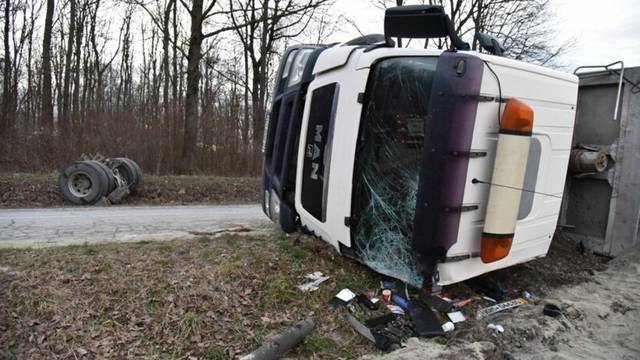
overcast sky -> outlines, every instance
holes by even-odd
[[[561,58],[561,62],[568,65],[566,70],[573,70],[576,66],[583,65],[607,64],[619,60],[623,60],[626,66],[640,66],[640,0],[550,0],[555,19],[550,19],[553,23],[557,24],[558,34],[557,40],[562,41],[575,38],[575,46],[570,53]],[[334,9],[337,14],[341,14],[355,21],[358,27],[365,33],[383,33],[383,13],[372,5],[370,0],[337,0]],[[358,36],[357,30],[348,25],[344,32],[336,34],[331,40],[336,41],[345,41],[352,37]]]

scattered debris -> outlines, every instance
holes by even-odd
[[[374,343],[376,342],[375,338],[371,330],[361,323],[353,316],[351,314],[347,314],[347,318],[349,322],[356,331],[357,332],[369,340]]]
[[[411,301],[409,308],[409,314],[415,326],[415,332],[422,337],[432,337],[444,335],[444,331],[437,316],[427,305],[420,301]]]
[[[448,312],[450,311],[452,306],[451,302],[447,301],[442,298],[438,296],[429,296],[429,297],[425,299],[425,301],[428,305],[437,310],[441,312]]]
[[[491,331],[499,333],[503,333],[504,331],[504,327],[500,325],[496,325],[491,323],[487,325],[487,329],[491,330]]]
[[[355,295],[357,294],[353,293],[350,289],[344,288],[346,289],[343,289],[335,296],[339,299],[343,301],[348,303],[350,301],[357,296]]]
[[[481,309],[477,314],[477,318],[479,319],[486,316],[522,305],[526,303],[526,300],[522,298],[518,298],[513,300],[512,300],[501,303],[485,308]]]
[[[552,317],[557,317],[563,314],[561,310],[557,305],[549,303],[548,303],[544,305],[543,312],[544,315]]]
[[[252,229],[242,226],[238,226],[236,227],[227,228],[211,231],[189,231],[189,234],[196,236],[218,236],[223,234],[232,233],[243,233],[252,231]]]
[[[379,307],[376,304],[365,295],[360,293],[355,297],[356,301],[370,310],[375,310]]]
[[[486,300],[493,303],[497,303],[497,301],[496,300],[492,298],[487,296],[486,296],[481,297],[485,300]]]
[[[351,291],[350,289],[346,288],[340,291],[335,297],[331,299],[329,303],[334,307],[344,306],[348,304],[350,301],[356,297],[356,294]]]
[[[317,271],[306,275],[304,277],[312,281],[296,286],[302,291],[305,292],[310,292],[314,291],[318,289],[320,284],[330,278],[329,276],[324,276],[322,272]]]
[[[387,304],[386,306],[388,310],[392,312],[393,314],[404,315],[405,313],[405,311],[400,307],[396,305],[391,304]]]
[[[381,282],[381,288],[384,289],[393,290],[395,287],[395,281],[391,279],[386,279]]]
[[[457,308],[461,308],[469,304],[474,300],[470,298],[467,299],[461,300],[460,300],[453,303],[453,307]]]
[[[347,319],[354,329],[357,332],[375,344],[376,347],[382,350],[392,350],[400,348],[400,342],[395,336],[391,336],[383,332],[373,332],[368,328],[360,322],[353,316],[347,313]]]
[[[383,315],[368,319],[365,322],[366,325],[372,327],[378,326],[385,325],[397,319],[397,315],[392,313],[388,313]]]
[[[454,330],[455,328],[455,326],[450,320],[442,325],[442,329],[446,334],[446,332],[450,332]]]
[[[479,277],[471,280],[466,283],[470,286],[477,291],[492,299],[492,302],[503,301],[504,297],[507,292],[504,288],[494,281],[490,280],[485,277]]]
[[[392,301],[399,306],[405,311],[409,309],[409,305],[408,301],[401,296],[399,295],[393,295],[392,297]]]
[[[291,327],[287,329],[282,333],[278,335],[271,340],[266,342],[253,352],[240,358],[242,360],[263,360],[278,359],[287,351],[299,343],[314,329],[316,323],[314,318],[309,318],[298,322]]]
[[[388,302],[392,301],[391,300],[392,293],[391,290],[387,289],[384,289],[382,292],[383,301]]]
[[[457,311],[448,313],[447,314],[450,320],[454,323],[464,322],[466,319],[464,315],[460,311]]]

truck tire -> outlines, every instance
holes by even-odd
[[[88,162],[100,168],[101,170],[105,175],[107,179],[107,191],[105,195],[109,195],[115,189],[117,185],[114,174],[113,173],[110,168],[103,163],[98,161],[93,160],[89,160],[85,162]]]
[[[118,171],[127,182],[129,188],[129,192],[134,195],[140,185],[142,181],[142,173],[140,168],[136,162],[128,158],[123,157],[119,158],[113,158],[120,163],[115,167]]]
[[[93,163],[78,161],[68,166],[61,172],[58,182],[59,189],[67,203],[78,205],[93,205],[106,195],[108,188],[108,179],[103,170],[98,166]]]

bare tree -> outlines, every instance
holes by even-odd
[[[70,91],[72,72],[71,74],[72,67],[74,42],[76,39],[75,31],[76,33],[77,13],[77,0],[69,0],[70,11],[69,18],[69,25],[67,39],[67,45],[65,50],[64,75],[64,80],[61,96],[61,108],[59,118],[59,124],[64,132],[68,131],[70,100]]]
[[[4,15],[4,52],[3,75],[3,95],[2,100],[3,110],[1,127],[0,132],[8,131],[12,125],[13,117],[11,106],[13,102],[12,77],[12,66],[11,59],[12,57],[10,45],[11,29],[11,0],[5,0]]]
[[[55,0],[47,0],[46,15],[45,20],[43,40],[42,59],[42,82],[41,105],[41,125],[52,130],[53,126],[53,111],[51,61],[51,41],[53,26],[53,16],[55,4]]]
[[[236,27],[236,34],[242,43],[251,71],[251,86],[250,90],[252,109],[252,139],[254,144],[258,145],[262,139],[264,123],[265,106],[268,90],[268,78],[270,61],[276,45],[279,41],[298,36],[305,30],[311,21],[316,10],[329,4],[327,0],[309,0],[301,1],[289,0],[285,1],[275,0],[236,0],[236,7],[241,11],[232,11],[229,16]],[[241,26],[241,22],[247,24],[246,28]],[[249,84],[248,73],[245,82]]]

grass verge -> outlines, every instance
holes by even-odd
[[[344,286],[364,292],[374,291],[380,277],[368,269],[339,255],[321,241],[301,236],[298,242],[283,235],[225,235],[218,237],[202,237],[194,240],[158,243],[108,244],[20,250],[16,249],[0,250],[0,358],[79,358],[84,355],[93,358],[173,359],[193,357],[205,359],[227,359],[253,350],[271,334],[303,318],[314,315],[319,322],[312,334],[287,356],[307,358],[353,358],[368,352],[375,352],[374,348],[353,331],[341,315],[332,311],[326,302]],[[315,292],[302,294],[295,286],[304,281],[303,274],[319,270],[332,277]]]

